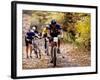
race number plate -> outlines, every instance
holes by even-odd
[[[58,37],[54,37],[53,40],[54,42],[58,42]]]

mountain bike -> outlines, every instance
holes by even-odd
[[[58,42],[58,37],[54,37],[52,38],[53,40],[51,44],[51,53],[52,57],[53,67],[56,67],[56,62],[57,58],[56,53],[57,55],[57,48],[58,50],[57,46]]]
[[[41,52],[39,48],[39,41],[38,40],[40,39],[37,39],[32,42],[33,46],[34,53],[36,54],[36,58],[41,58]]]

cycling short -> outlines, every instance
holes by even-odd
[[[26,38],[25,41],[27,47],[29,45],[27,44],[32,44],[32,40],[29,40],[29,42]]]

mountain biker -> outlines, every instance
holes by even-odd
[[[36,30],[36,26],[33,26],[31,30],[30,28],[29,31],[25,34],[25,38],[26,48],[26,52],[27,58],[29,58],[28,53],[30,52],[30,58],[32,58],[32,39],[33,41],[34,37],[37,37],[35,36],[39,37],[38,34],[38,32]],[[29,50],[30,50],[31,51],[29,51]]]
[[[50,42],[51,44],[53,40],[53,37],[59,37],[57,36],[62,34],[61,30],[61,26],[58,24],[57,24],[56,20],[52,19],[54,20],[51,20],[51,24],[49,25],[48,32],[49,36],[51,37]],[[60,39],[58,39],[58,45],[57,43],[58,48],[57,53],[60,53]],[[53,55],[54,54],[51,54],[51,59]],[[52,59],[51,62],[52,64]]]
[[[43,29],[42,33],[42,37],[43,37],[45,42],[44,46],[45,50],[45,54],[46,52],[48,56],[49,55],[48,50],[47,43],[47,39],[48,35],[47,37],[48,33],[48,29],[49,25],[46,25]]]

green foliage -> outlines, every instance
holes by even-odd
[[[34,24],[38,26],[39,27],[38,29],[43,29],[42,25],[43,26],[46,24],[50,24],[50,21],[53,19],[55,19],[57,22],[58,23],[61,25],[64,32],[63,36],[64,34],[63,41],[65,42],[69,42],[78,44],[88,47],[90,47],[90,38],[91,40],[90,34],[91,36],[90,32],[91,22],[90,24],[91,17],[89,13],[82,13],[68,12],[64,13],[66,12],[54,12],[38,11],[23,11],[24,14],[27,14],[31,16],[31,24],[34,25]],[[39,30],[41,31],[43,30]]]
[[[76,25],[76,29],[77,33],[81,34],[77,37],[76,42],[80,43],[81,44],[82,44],[87,47],[90,46],[90,29],[91,31],[90,26],[91,26],[90,23],[90,15],[86,16],[85,16],[80,19],[82,20],[77,21]]]

